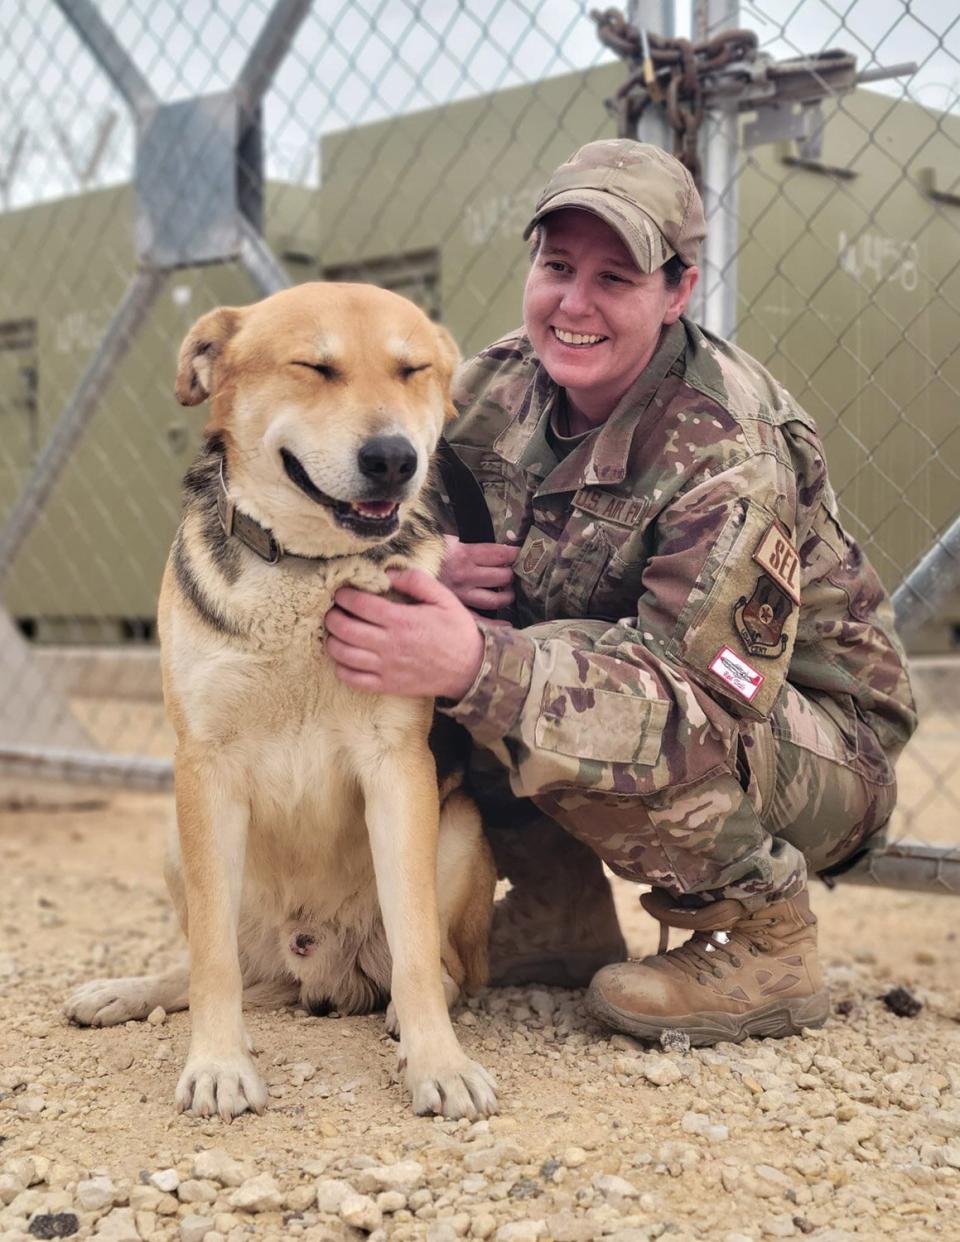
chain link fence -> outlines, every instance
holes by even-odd
[[[581,0],[192,0],[0,0],[0,245],[5,256],[0,312],[0,760],[6,768],[151,785],[169,784],[171,737],[162,715],[154,617],[159,578],[177,519],[180,480],[200,441],[203,416],[178,408],[171,393],[177,347],[193,320],[215,304],[248,302],[291,281],[366,279],[410,296],[452,329],[466,353],[516,326],[526,266],[520,231],[545,176],[577,146],[596,137],[635,132],[697,159],[711,222],[699,316],[764,361],[818,420],[845,519],[892,591],[913,653],[924,725],[901,763],[902,798],[890,836],[925,842],[910,874],[932,888],[958,886],[960,553],[960,177],[960,21],[935,0],[649,3],[593,15]],[[898,864],[891,852],[869,864],[884,883]]]

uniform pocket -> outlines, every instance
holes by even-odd
[[[551,751],[586,760],[647,766],[652,766],[658,761],[669,708],[669,702],[625,693],[548,683],[544,687],[535,735],[537,745]]]

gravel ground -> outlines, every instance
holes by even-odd
[[[71,1029],[59,1011],[70,986],[92,977],[161,969],[179,952],[179,938],[158,871],[163,833],[173,811],[170,797],[6,783],[0,794],[0,1239],[94,1236],[103,1240],[293,1238],[452,1241],[457,1238],[568,1242],[708,1239],[723,1242],[802,1236],[829,1242],[851,1238],[960,1239],[960,903],[955,899],[817,886],[813,897],[836,1011],[823,1030],[788,1039],[669,1054],[599,1030],[585,1015],[581,993],[537,988],[486,990],[458,1012],[457,1029],[466,1050],[497,1074],[503,1113],[475,1124],[415,1118],[392,1075],[396,1047],[383,1035],[382,1018],[316,1019],[294,1011],[254,1011],[249,1021],[272,1100],[266,1115],[222,1123],[175,1116],[171,1097],[189,1039],[186,1013],[106,1030]],[[656,934],[629,885],[617,885],[622,919],[633,954],[654,951]],[[897,984],[909,988],[923,1006],[915,1016],[898,1016],[879,998]]]

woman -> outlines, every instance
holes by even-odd
[[[655,146],[611,139],[586,145],[552,175],[526,231],[535,248],[524,296],[524,326],[464,365],[455,395],[461,414],[449,438],[484,490],[499,543],[452,546],[440,583],[419,574],[397,575],[396,586],[419,602],[414,608],[344,589],[326,623],[342,679],[359,688],[394,694],[434,694],[508,775],[512,795],[492,799],[487,818],[516,825],[510,853],[523,859],[507,923],[520,930],[544,922],[576,974],[622,955],[608,891],[576,845],[559,854],[567,887],[551,873],[553,846],[542,850],[544,825],[557,823],[619,874],[654,887],[640,900],[662,925],[694,930],[686,945],[641,961],[607,965],[593,977],[588,1000],[594,1014],[610,1026],[647,1038],[677,1027],[699,1044],[821,1025],[828,1013],[806,876],[838,865],[888,820],[895,801],[894,760],[916,725],[912,697],[888,601],[877,576],[841,526],[813,421],[754,359],[683,318],[697,279],[696,257],[705,231],[702,201],[686,169]],[[584,930],[580,948],[562,933],[571,920],[568,892],[581,875],[587,879],[572,916]],[[469,609],[508,606],[509,626],[478,619]]]

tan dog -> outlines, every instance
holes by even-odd
[[[451,408],[448,385],[459,355],[450,337],[404,298],[369,286],[305,284],[246,308],[221,308],[201,317],[182,345],[176,391],[183,405],[211,399],[207,447],[186,477],[184,514],[167,566],[159,603],[165,702],[177,734],[176,797],[179,834],[168,852],[167,883],[189,941],[190,965],[158,976],[93,982],[73,993],[66,1013],[81,1025],[106,1025],[144,1017],[156,1006],[191,1010],[193,1041],[175,1093],[178,1109],[229,1119],[248,1108],[262,1112],[268,1095],[250,1054],[240,1002],[301,1002],[313,1012],[364,1013],[393,994],[389,1023],[399,1026],[402,1065],[416,1112],[470,1117],[496,1111],[494,1082],[458,1045],[446,1010],[462,987],[483,982],[495,873],[475,809],[452,775],[438,772],[428,744],[433,703],[359,693],[340,684],[322,646],[322,619],[343,583],[384,591],[389,567],[438,570],[443,546],[424,497],[430,459]]]

